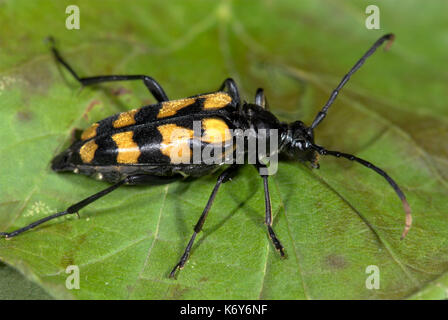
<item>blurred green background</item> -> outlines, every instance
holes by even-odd
[[[48,166],[53,156],[68,146],[73,128],[83,128],[107,115],[155,102],[142,83],[117,83],[81,89],[71,76],[56,65],[43,39],[52,34],[63,55],[81,75],[117,74],[148,74],[160,81],[171,100],[214,90],[229,76],[235,79],[245,100],[252,101],[256,88],[264,87],[273,112],[284,122],[300,119],[309,124],[342,76],[379,36],[393,31],[397,39],[388,53],[380,49],[348,84],[315,135],[319,144],[363,157],[387,171],[404,190],[414,211],[414,225],[405,241],[398,240],[405,220],[401,204],[389,186],[378,176],[356,164],[337,159],[321,158],[321,169],[312,171],[300,163],[284,162],[270,181],[276,232],[287,250],[288,258],[282,261],[270,244],[263,224],[264,206],[261,181],[250,166],[233,182],[223,186],[188,263],[174,282],[166,276],[181,255],[217,177],[205,177],[189,184],[182,182],[154,188],[124,187],[81,211],[81,219],[62,219],[0,244],[0,288],[0,299],[198,299],[361,299],[446,298],[448,290],[448,182],[448,71],[446,67],[448,43],[448,4],[445,0],[348,1],[325,0],[301,1],[242,0],[226,1],[91,1],[2,0],[0,8],[0,230],[10,230],[57,211],[107,186],[85,177],[53,173]],[[65,289],[66,269],[70,265],[79,265],[81,290]],[[378,265],[381,277],[380,290],[368,290],[365,285],[368,265]],[[365,25],[367,5],[380,7],[380,30],[368,30]],[[66,30],[67,5],[80,6],[80,30]]]

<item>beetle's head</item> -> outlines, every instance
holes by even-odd
[[[296,121],[287,125],[287,130],[285,131],[285,135],[283,139],[284,145],[283,149],[286,154],[292,158],[310,162],[310,163],[313,168],[319,168],[318,159],[318,154],[315,150],[310,147],[314,144],[314,138],[313,131],[306,127],[302,121]]]

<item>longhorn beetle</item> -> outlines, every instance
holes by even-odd
[[[377,40],[342,79],[310,126],[306,126],[301,120],[288,123],[280,122],[268,109],[263,89],[257,89],[254,103],[241,102],[237,86],[232,79],[226,79],[218,91],[194,96],[178,100],[170,100],[158,82],[149,76],[141,75],[112,75],[88,77],[80,77],[62,57],[51,40],[51,49],[55,59],[67,69],[83,86],[113,81],[140,80],[145,84],[158,103],[114,115],[95,123],[83,132],[80,139],[52,160],[52,169],[57,172],[68,171],[82,174],[104,180],[113,184],[109,187],[69,207],[65,210],[46,217],[14,231],[0,233],[2,237],[10,238],[18,235],[43,223],[61,216],[77,213],[79,210],[123,185],[153,185],[169,183],[187,176],[198,177],[212,173],[222,165],[227,164],[224,154],[217,163],[195,163],[179,161],[176,157],[191,159],[190,148],[196,146],[202,150],[209,145],[226,143],[234,139],[235,135],[228,137],[227,133],[234,129],[252,130],[257,133],[264,129],[269,129],[267,139],[277,139],[278,148],[269,152],[273,154],[285,154],[293,159],[308,162],[314,167],[318,167],[318,155],[328,155],[349,159],[371,169],[386,179],[401,200],[406,214],[405,225],[401,238],[406,236],[412,224],[411,210],[404,194],[393,179],[386,172],[369,162],[350,154],[328,150],[314,142],[314,130],[325,118],[329,109],[348,80],[385,41],[389,41],[385,48],[389,48],[394,38],[394,34],[386,34]],[[220,186],[233,178],[242,164],[231,163],[220,173],[218,179],[184,252],[176,266],[171,270],[170,277],[174,277],[177,270],[183,268],[188,258],[196,236],[201,230]],[[273,230],[270,198],[268,184],[268,174],[258,170],[264,185],[265,201],[265,221],[269,237],[281,256],[284,256],[284,248]],[[195,136],[192,129],[194,121],[201,123],[202,137]],[[257,169],[266,168],[265,162],[258,156],[254,164]],[[185,152],[172,152],[179,144],[186,148]],[[225,136],[214,134],[217,131]],[[278,134],[271,135],[276,129]]]

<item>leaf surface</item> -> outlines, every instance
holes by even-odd
[[[397,39],[389,52],[378,51],[345,87],[325,121],[316,129],[316,141],[329,149],[347,152],[371,161],[389,173],[403,189],[413,210],[414,224],[406,240],[399,240],[404,221],[401,203],[384,179],[365,168],[344,159],[320,158],[321,170],[312,170],[300,163],[281,162],[277,175],[270,179],[274,227],[287,252],[287,259],[281,259],[270,243],[264,224],[264,202],[262,182],[252,167],[245,167],[237,178],[222,186],[205,225],[194,246],[192,256],[175,281],[166,277],[181,255],[216,181],[216,175],[158,187],[123,187],[82,210],[80,218],[63,218],[9,240],[0,239],[0,259],[18,270],[53,297],[72,299],[345,299],[446,298],[448,257],[448,219],[447,215],[448,177],[448,102],[446,56],[448,27],[445,17],[448,8],[445,1],[432,1],[423,6],[417,1],[374,2],[381,8],[381,30],[368,30],[364,27],[365,9],[373,1],[151,1],[135,1],[131,4],[121,1],[80,1],[81,30],[65,29],[65,9],[72,1],[1,1],[0,6],[0,160],[0,230],[12,230],[67,207],[109,185],[79,175],[53,173],[49,165],[52,158],[70,144],[72,132],[112,114],[155,102],[142,83],[116,83],[81,89],[69,73],[57,66],[42,39],[52,34],[64,56],[81,75],[120,74],[149,74],[161,83],[172,100],[214,90],[230,75],[237,81],[243,98],[251,102],[257,87],[264,87],[273,112],[283,121],[303,120],[308,125],[343,75],[380,35],[394,31]],[[66,267],[74,264],[80,268],[80,290],[66,289]],[[378,266],[380,273],[380,290],[366,289],[367,266]]]

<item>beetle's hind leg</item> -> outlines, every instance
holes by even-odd
[[[77,73],[73,69],[62,57],[59,52],[56,48],[54,43],[54,39],[50,37],[49,40],[51,44],[51,49],[54,56],[56,60],[60,63],[84,86],[96,84],[106,82],[119,81],[142,80],[145,85],[155,98],[159,102],[167,101],[169,100],[165,92],[160,84],[156,80],[149,76],[143,75],[107,75],[88,77],[79,77]]]
[[[204,223],[218,191],[221,184],[229,181],[235,176],[236,172],[239,167],[236,165],[232,165],[220,174],[218,178],[214,188],[202,213],[197,223],[194,228],[194,232],[188,243],[186,248],[180,260],[172,270],[170,274],[170,278],[174,278],[176,271],[183,268],[188,258],[195,239],[197,235],[202,229]]]
[[[174,176],[164,177],[140,174],[141,175],[137,175],[129,176],[124,179],[105,189],[95,194],[90,196],[79,202],[69,207],[64,211],[51,215],[36,221],[22,228],[15,230],[11,232],[0,232],[0,237],[11,238],[31,229],[35,228],[37,226],[46,222],[65,215],[74,214],[78,214],[78,211],[95,201],[113,191],[124,184],[129,184],[133,185],[140,184],[146,184],[157,185],[169,183],[180,178],[182,176]]]

